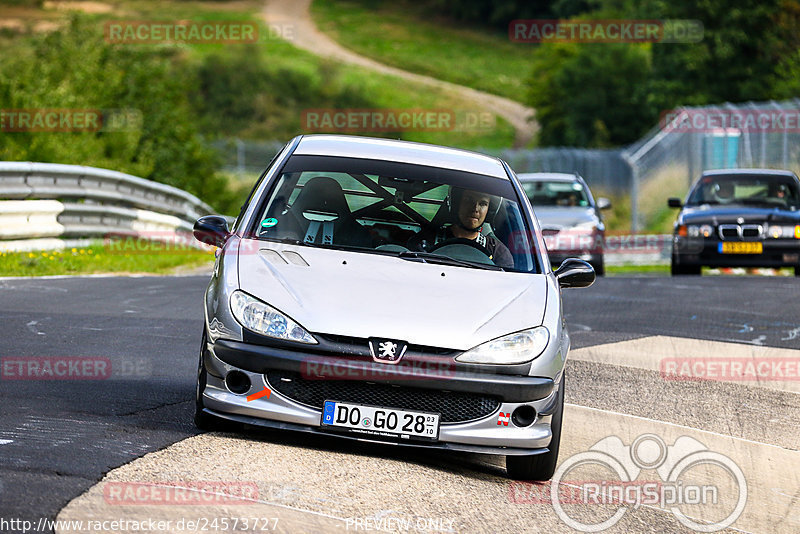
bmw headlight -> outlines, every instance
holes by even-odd
[[[697,226],[693,225],[689,225],[687,229],[689,238],[690,237],[699,237],[700,233],[700,228]]]
[[[489,341],[474,348],[457,357],[456,361],[467,363],[492,364],[519,364],[533,360],[543,352],[549,342],[549,331],[543,325],[534,328],[514,333]]]
[[[241,291],[237,290],[232,293],[230,301],[231,309],[234,317],[242,326],[256,333],[275,338],[309,344],[318,344],[317,340],[303,328],[287,316],[277,310],[255,298]]]

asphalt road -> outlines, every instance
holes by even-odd
[[[0,389],[0,516],[38,521],[42,517],[54,519],[60,510],[115,468],[197,434],[191,423],[194,374],[202,322],[201,300],[207,278],[197,277],[122,277],[0,280],[0,311],[4,332],[0,355],[4,360],[22,357],[78,357],[106,363],[104,380],[12,380],[4,366]],[[601,278],[592,288],[564,292],[564,302],[574,350],[660,335],[794,349],[800,349],[800,288],[795,278],[743,277],[662,278]],[[567,402],[584,410],[599,409],[716,432],[797,452],[799,403],[797,393],[761,390],[748,384],[665,382],[651,371],[575,359],[570,363]],[[368,461],[399,462],[401,471],[423,469],[443,472],[456,480],[450,490],[475,498],[474,482],[498,487],[504,469],[484,456],[429,454],[319,438],[310,439],[282,433],[256,432],[250,435],[255,442],[310,455],[358,456]],[[635,530],[672,531],[677,523],[663,519],[663,514],[642,510],[622,524]],[[461,518],[457,531],[486,531],[488,525]],[[459,495],[451,493],[440,498],[457,503]],[[366,478],[353,482],[355,487],[368,482]]]

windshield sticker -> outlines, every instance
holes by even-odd
[[[275,226],[278,224],[278,220],[275,218],[268,218],[264,220],[263,220],[261,224],[262,227],[266,228],[270,228]]]

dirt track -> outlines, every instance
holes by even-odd
[[[473,103],[476,108],[487,110],[506,119],[516,130],[515,147],[521,147],[528,143],[539,128],[537,123],[531,119],[535,113],[533,109],[512,100],[430,77],[409,72],[383,64],[358,54],[341,46],[319,30],[311,19],[309,11],[311,0],[267,0],[264,10],[264,14],[267,25],[292,24],[292,44],[315,54],[373,70],[382,74],[397,76],[413,82],[424,84],[457,95],[460,99]]]

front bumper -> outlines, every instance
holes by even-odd
[[[550,424],[556,404],[557,387],[551,378],[496,374],[480,374],[461,369],[462,365],[441,371],[436,369],[423,376],[415,375],[413,369],[383,377],[373,375],[361,379],[362,383],[399,386],[405,388],[419,388],[420,392],[440,392],[444,390],[465,393],[490,394],[498,398],[498,407],[486,416],[465,422],[441,423],[438,442],[394,440],[353,433],[339,433],[320,427],[321,410],[286,396],[270,383],[266,374],[275,370],[298,373],[308,372],[308,362],[324,360],[322,356],[278,348],[224,340],[219,340],[204,351],[204,364],[208,373],[206,389],[202,393],[204,406],[209,413],[225,418],[252,424],[398,445],[468,451],[491,454],[526,455],[546,452],[552,436]],[[509,414],[522,405],[532,406],[538,415],[530,426],[518,427],[512,418],[499,417],[500,413]],[[240,371],[248,376],[251,386],[248,391],[237,394],[226,388],[224,377],[232,371]],[[363,362],[355,359],[336,358],[338,369],[364,371]],[[270,389],[270,396],[248,401],[246,397],[265,389]],[[345,397],[331,400],[349,401]]]
[[[795,267],[800,266],[800,240],[778,239],[767,239],[761,240],[763,250],[761,254],[724,254],[719,251],[720,240],[711,238],[688,238],[675,236],[673,240],[673,260],[676,265],[685,266],[730,267],[751,267],[774,268]]]

